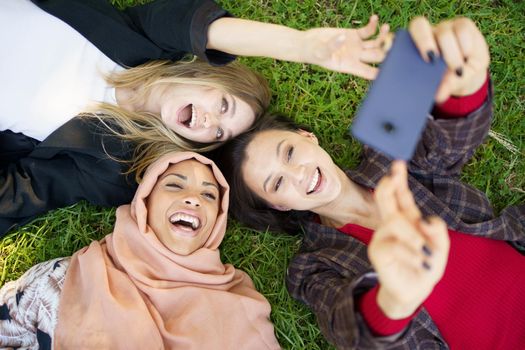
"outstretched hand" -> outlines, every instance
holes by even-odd
[[[377,31],[378,21],[377,15],[372,15],[367,25],[357,29],[329,28],[315,28],[304,31],[304,42],[302,50],[302,57],[301,61],[318,65],[331,70],[352,74],[370,80],[376,77],[378,69],[370,64],[381,62],[384,59],[385,53],[381,46],[389,32],[389,27],[386,23],[381,26],[378,37],[373,38]]]
[[[378,275],[380,284],[377,301],[379,306],[387,316],[393,319],[398,319],[407,317],[414,313],[417,309],[428,297],[435,286],[443,276],[447,262],[450,242],[447,229],[444,221],[434,216],[428,220],[423,220],[420,212],[408,187],[406,163],[399,161],[395,161],[392,166],[392,174],[383,178],[375,190],[375,199],[380,212],[381,220],[380,226],[375,232],[368,248],[369,259]]]

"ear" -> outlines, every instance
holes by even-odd
[[[297,132],[298,133],[303,136],[307,137],[308,138],[316,144],[319,144],[318,140],[315,134],[302,129],[298,129]]]
[[[278,205],[272,205],[271,208],[280,211],[288,211],[292,209],[284,206]]]

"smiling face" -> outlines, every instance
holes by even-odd
[[[255,114],[252,108],[244,101],[237,97],[216,88],[201,85],[187,84],[161,83],[155,85],[145,104],[146,111],[160,115],[164,123],[179,135],[193,141],[208,143],[227,140],[248,129],[255,122]]]
[[[338,175],[338,168],[333,162],[331,158],[318,144],[316,138],[305,133],[277,130],[271,130],[258,133],[246,148],[246,158],[242,167],[242,176],[248,187],[256,194],[277,210],[314,210],[328,204],[336,198],[341,190],[342,185]]]
[[[219,186],[210,168],[195,160],[187,160],[170,166],[160,177],[147,199],[148,215],[148,224],[155,233],[158,239],[169,249],[177,254],[188,255],[204,245],[213,230],[219,212],[220,200]]]

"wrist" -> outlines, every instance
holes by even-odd
[[[391,293],[384,288],[385,287],[380,286],[377,295],[377,303],[379,307],[386,316],[393,320],[397,320],[406,318],[414,314],[421,304],[420,302],[415,302],[412,300],[402,300],[396,297]]]
[[[477,91],[469,95],[456,97],[457,96],[450,96],[447,100],[440,104],[436,104],[432,113],[436,119],[443,119],[460,118],[468,116],[471,113],[481,107],[486,100],[488,95],[490,75],[488,73],[483,84]]]
[[[467,82],[462,86],[452,91],[452,96],[455,97],[462,97],[471,95],[477,92],[485,83],[487,79],[487,74],[477,74],[477,75],[473,77]]]

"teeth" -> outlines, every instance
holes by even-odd
[[[194,105],[192,103],[191,108],[192,114],[190,124],[189,122],[189,127],[192,128],[195,126],[196,122],[196,110]]]
[[[310,184],[308,188],[307,193],[311,193],[315,188],[319,180],[319,175],[320,177],[319,170],[320,169],[316,169],[315,175],[314,175]]]
[[[170,222],[174,224],[180,221],[183,221],[191,224],[191,225],[194,230],[198,228],[200,224],[200,220],[196,217],[186,214],[180,213],[176,213],[170,217]]]

